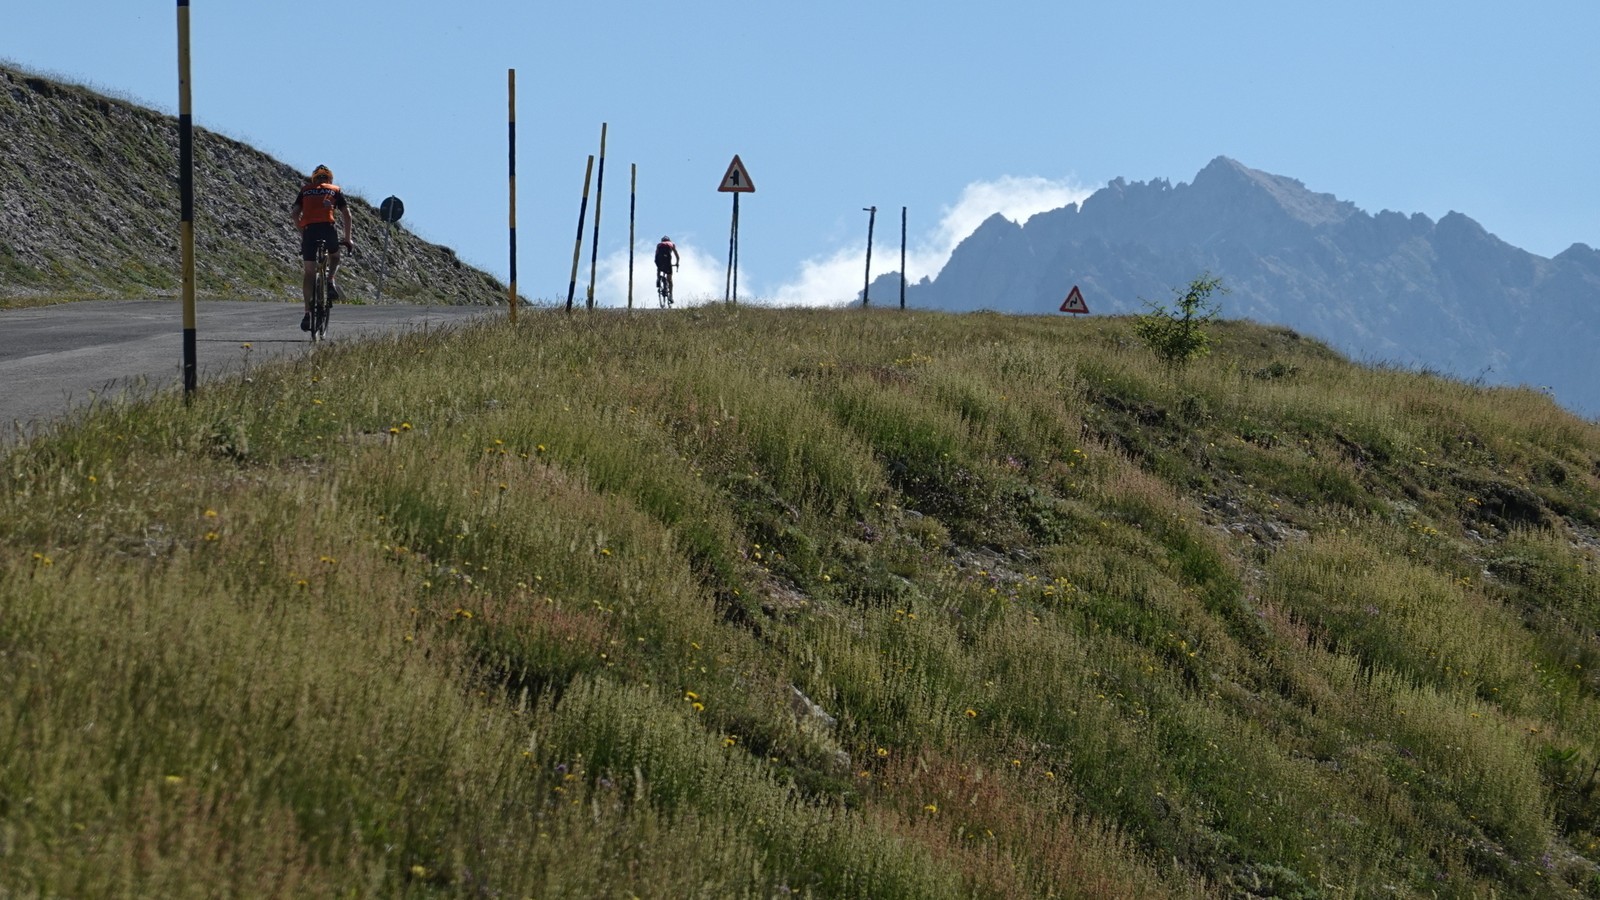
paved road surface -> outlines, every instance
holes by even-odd
[[[182,303],[174,300],[76,302],[46,307],[0,311],[0,443],[9,442],[97,398],[115,398],[140,382],[159,389],[182,383]],[[197,360],[200,384],[223,373],[240,370],[247,356],[252,366],[273,358],[308,352],[313,346],[298,328],[301,311],[298,304],[279,302],[215,301],[196,304]],[[444,326],[495,313],[482,307],[338,304],[333,311],[329,332],[330,341],[350,340],[359,336]]]

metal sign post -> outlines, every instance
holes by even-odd
[[[755,186],[737,153],[733,158],[717,191],[734,193],[733,202],[728,271],[726,282],[725,302],[737,304],[737,266],[738,244],[739,200],[740,193],[754,193]]]
[[[380,208],[380,220],[385,223],[383,251],[376,292],[375,303],[381,303],[383,286],[388,267],[390,239],[394,224],[400,220],[404,211],[404,203],[397,197],[391,196],[382,201]],[[512,263],[512,296],[515,297],[515,258],[513,250]],[[514,241],[514,225],[513,227],[513,243]]]
[[[730,243],[728,269],[725,281],[725,303],[736,304],[737,300],[737,259],[739,204],[739,194],[734,194],[733,201],[730,234]]]

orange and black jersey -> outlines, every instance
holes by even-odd
[[[322,223],[333,224],[336,219],[336,210],[346,209],[346,201],[341,189],[336,185],[329,183],[309,184],[303,187],[291,207],[298,209],[298,225],[303,228],[308,225]]]

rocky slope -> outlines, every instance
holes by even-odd
[[[76,297],[173,295],[181,280],[176,119],[97,92],[0,66],[0,299],[53,293]],[[210,298],[294,298],[298,296],[297,236],[288,223],[287,207],[303,177],[298,171],[243,143],[197,127],[195,134],[195,221],[197,294]],[[398,224],[392,232],[383,301],[482,304],[502,303],[506,290],[494,277],[461,262],[449,248],[423,241]],[[372,300],[376,294],[383,225],[372,202],[351,195],[357,240],[364,252],[341,272],[341,282],[352,299]]]

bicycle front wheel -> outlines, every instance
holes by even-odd
[[[328,284],[329,264],[327,251],[325,247],[318,250],[317,270],[312,299],[310,336],[312,341],[325,340],[329,315]]]

